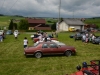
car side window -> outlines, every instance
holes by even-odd
[[[43,44],[42,48],[48,48],[48,44]]]
[[[57,48],[57,45],[55,44],[50,44],[50,48]]]

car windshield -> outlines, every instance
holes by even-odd
[[[82,35],[79,33],[77,33],[77,35]]]
[[[100,37],[97,38],[100,39]]]
[[[54,42],[58,45],[67,45],[61,42]]]

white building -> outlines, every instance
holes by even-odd
[[[58,27],[58,31],[68,31],[69,27],[75,27],[75,29],[84,30],[84,25],[85,25],[82,21],[78,19],[74,19],[70,18],[71,19],[63,19],[63,21],[59,23]]]

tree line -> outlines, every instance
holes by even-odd
[[[29,24],[27,20],[25,19],[21,19],[19,23],[15,23],[13,18],[12,20],[11,18],[8,29],[11,30],[18,30],[16,29],[23,30],[28,30],[29,26]],[[55,22],[50,26],[52,30],[56,30],[56,22]]]
[[[21,19],[19,23],[14,23],[14,19],[10,19],[12,20],[10,21],[8,29],[10,30],[14,30],[18,29],[23,30],[28,30],[28,25],[29,27],[28,21],[24,19]]]

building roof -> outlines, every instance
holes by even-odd
[[[85,25],[81,20],[77,19],[71,19],[73,18],[69,19],[63,19],[63,20],[66,24],[73,25]]]
[[[46,23],[45,19],[38,19],[30,18],[26,18],[27,21],[28,19],[28,23]]]

